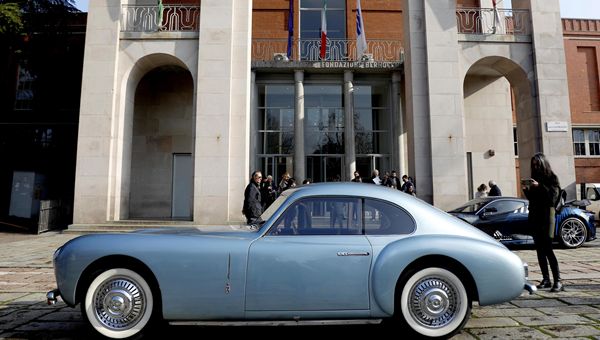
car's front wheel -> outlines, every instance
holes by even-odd
[[[131,338],[140,335],[142,331],[147,325],[152,316],[154,305],[153,293],[147,281],[139,274],[129,269],[123,268],[112,268],[96,273],[88,287],[85,293],[85,298],[82,304],[82,313],[92,327],[105,337],[117,339]]]
[[[576,248],[582,245],[585,241],[587,237],[587,231],[586,227],[583,222],[579,219],[574,217],[570,217],[565,220],[561,223],[560,230],[560,235],[562,244],[567,248]]]
[[[470,316],[471,304],[464,284],[454,273],[446,269],[437,267],[431,267],[416,271],[409,276],[401,291],[400,305],[403,321],[415,332],[423,336],[435,338],[446,338],[460,331]]]

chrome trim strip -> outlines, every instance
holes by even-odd
[[[339,251],[341,252],[337,252],[337,256],[368,256],[371,254],[368,252],[347,252]]]

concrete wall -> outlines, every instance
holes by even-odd
[[[201,224],[223,223],[227,221],[242,221],[243,217],[241,213],[244,189],[250,177],[249,170],[249,143],[251,76],[250,68],[252,0],[202,0],[198,54],[198,78],[196,117],[194,205],[194,222]]]
[[[112,117],[114,113],[115,101],[114,95],[115,91],[118,43],[119,39],[119,20],[121,9],[120,3],[113,1],[92,1],[89,5],[82,83],[82,90],[80,110],[74,202],[74,223],[94,223],[103,222],[108,219],[108,203],[111,159]]]
[[[513,144],[513,128],[510,86],[505,77],[479,76],[468,76],[465,80],[464,90],[465,122],[466,141],[465,146],[466,152],[472,152],[472,168],[474,193],[481,183],[487,184],[489,180],[495,180],[505,196],[516,196],[515,163]],[[489,150],[494,150],[494,155],[489,154]]]
[[[131,170],[131,177],[129,218],[166,218],[171,217],[173,171],[173,153],[193,153],[193,82],[191,76],[187,70],[179,69],[172,70],[163,68],[159,68],[147,74],[140,83],[137,90],[134,111]]]

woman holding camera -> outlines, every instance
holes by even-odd
[[[564,288],[561,282],[559,268],[557,259],[553,251],[552,245],[555,229],[555,203],[559,195],[560,189],[559,180],[553,171],[545,156],[541,153],[536,153],[531,160],[531,178],[522,180],[522,188],[529,201],[529,222],[534,230],[534,239],[539,265],[544,278],[536,288],[551,288],[551,292],[563,291]],[[553,276],[554,282],[553,286],[549,278],[548,263],[549,263]]]

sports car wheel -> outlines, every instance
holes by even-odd
[[[152,290],[144,278],[132,270],[123,268],[114,268],[99,273],[93,280],[87,289],[82,307],[83,314],[94,329],[106,337],[117,339],[129,338],[141,332],[148,323],[152,315],[154,305]]]
[[[463,283],[454,273],[442,268],[432,267],[420,270],[410,276],[402,289],[401,299],[400,303],[402,316],[407,325],[418,334],[429,337],[448,337],[460,330],[468,320],[471,307],[467,292]]]
[[[585,241],[587,237],[587,231],[586,227],[582,221],[577,218],[572,217],[568,218],[561,223],[560,230],[560,235],[562,243],[566,248],[576,248],[582,245]]]

